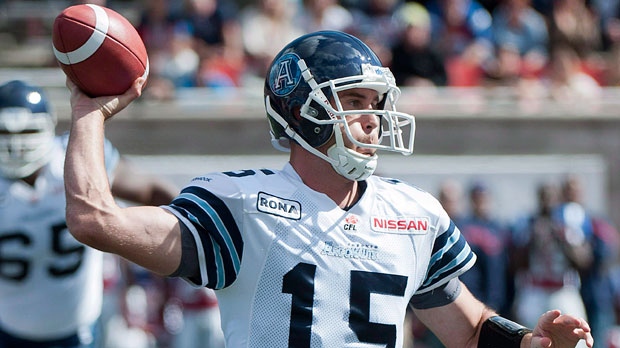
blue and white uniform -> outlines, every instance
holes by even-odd
[[[91,328],[101,313],[102,293],[102,253],[77,242],[67,230],[65,215],[66,206],[63,173],[67,136],[55,138],[50,162],[42,167],[33,187],[20,180],[10,180],[0,177],[0,330],[7,341],[11,336],[34,341],[54,341],[77,335],[85,343],[93,340]],[[105,151],[106,167],[110,175],[119,161],[119,152],[106,141]],[[4,343],[0,338],[0,347]]]
[[[282,171],[262,169],[208,174],[194,179],[166,209],[176,215],[183,227],[190,232],[196,244],[200,270],[187,278],[196,285],[215,288],[222,315],[222,324],[228,347],[400,347],[403,343],[403,324],[407,307],[412,297],[421,296],[445,284],[471,267],[476,257],[439,202],[428,193],[400,181],[372,176],[365,181],[366,189],[359,201],[347,211],[340,208],[326,195],[312,190],[304,184],[291,165],[287,164]]]

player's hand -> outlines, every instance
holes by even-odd
[[[585,320],[569,315],[562,315],[559,310],[554,310],[546,312],[542,315],[532,333],[531,348],[574,348],[581,339],[585,340],[587,347],[593,347],[594,342],[589,325]]]
[[[102,116],[105,120],[110,118],[125,108],[135,99],[141,95],[143,86],[146,81],[145,77],[139,77],[134,82],[132,86],[123,94],[115,96],[107,96],[92,98],[82,92],[70,79],[66,78],[66,85],[71,93],[70,101],[72,110],[72,118],[75,120],[90,114],[96,113]]]

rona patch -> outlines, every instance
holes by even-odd
[[[283,217],[289,219],[297,220],[301,219],[301,205],[299,202],[282,198],[268,194],[264,192],[259,192],[257,200],[257,210],[269,214]]]

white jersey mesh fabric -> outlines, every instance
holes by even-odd
[[[203,255],[202,273],[191,279],[203,279],[201,284],[216,288],[228,347],[402,347],[404,317],[409,300],[413,295],[428,291],[459,275],[473,265],[475,256],[438,202],[429,194],[399,181],[372,176],[367,181],[367,188],[359,202],[348,211],[342,210],[325,195],[314,191],[305,186],[289,164],[281,171],[261,169],[209,174],[195,179],[167,209],[175,213],[194,235]],[[236,253],[242,255],[237,266]]]

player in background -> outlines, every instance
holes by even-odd
[[[176,318],[175,329],[172,333],[171,348],[197,347],[224,348],[224,337],[221,329],[220,320],[220,312],[216,296],[214,290],[204,287],[196,287],[192,286],[180,278],[169,278],[170,294],[166,308],[166,313],[169,314],[176,312],[175,316],[170,315],[166,316]]]
[[[518,222],[513,230],[511,249],[511,259],[516,276],[516,288],[514,308],[515,318],[527,325],[536,321],[539,310],[547,310],[551,308],[559,308],[566,313],[570,313],[585,318],[586,314],[583,301],[579,292],[580,280],[580,272],[589,268],[592,261],[592,252],[591,247],[584,239],[578,243],[570,243],[566,238],[564,229],[556,216],[559,202],[559,191],[554,182],[543,182],[537,189],[538,209],[529,216]]]
[[[103,281],[102,274],[102,252],[86,246],[75,240],[67,230],[63,169],[68,135],[55,136],[56,117],[42,88],[17,80],[0,85],[0,348],[67,347],[95,347],[98,341],[98,320],[101,314]],[[111,181],[111,193],[120,199],[145,205],[157,205],[169,203],[178,192],[173,186],[154,177],[138,173],[107,140],[101,151],[105,154],[104,178]]]
[[[289,161],[282,170],[261,168],[205,174],[192,180],[168,206],[122,208],[115,204],[105,174],[102,155],[104,122],[140,95],[144,80],[139,78],[126,94],[90,99],[71,82],[72,126],[65,165],[69,227],[76,238],[100,250],[116,253],[159,274],[182,277],[195,284],[216,289],[227,347],[400,347],[403,343],[403,323],[408,305],[413,304],[416,316],[448,347],[573,347],[582,339],[592,348],[593,341],[588,324],[582,319],[553,310],[542,314],[532,331],[499,316],[475,298],[457,278],[475,263],[475,256],[438,201],[428,193],[398,180],[372,175],[377,165],[377,149],[409,154],[413,152],[414,117],[394,109],[400,93],[392,74],[364,42],[343,32],[325,31],[306,34],[286,45],[274,59],[265,80],[265,104],[275,147],[290,151]]]
[[[508,235],[507,230],[495,215],[493,197],[491,190],[485,183],[478,181],[469,186],[469,197],[470,203],[468,213],[459,221],[457,225],[477,257],[477,262],[461,279],[476,297],[499,313],[506,315],[510,313],[507,303],[507,262],[506,247]]]

